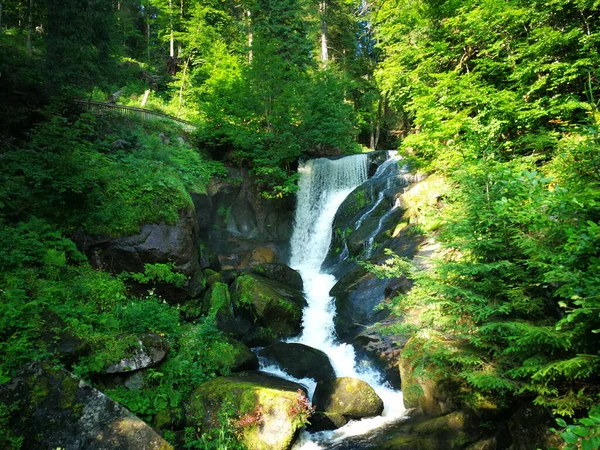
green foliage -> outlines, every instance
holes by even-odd
[[[4,403],[0,403],[0,443],[2,447],[8,450],[17,450],[21,449],[23,437],[15,436],[8,426],[8,423],[11,415],[15,414],[17,408],[12,407]]]
[[[556,419],[557,424],[564,429],[560,434],[566,444],[565,450],[574,450],[578,449],[585,450],[592,450],[600,448],[600,406],[596,405],[591,408],[587,417],[575,420],[574,424],[569,425],[562,419]]]
[[[142,223],[177,222],[180,211],[192,207],[189,191],[203,192],[210,176],[223,173],[223,165],[206,161],[194,150],[178,142],[178,137],[157,123],[151,132],[133,131],[111,120],[96,119],[85,113],[71,121],[63,117],[55,116],[38,127],[27,149],[10,149],[4,153],[0,174],[8,181],[0,187],[0,211],[6,218],[15,219],[34,213],[42,216],[69,229],[82,228],[90,232],[114,235],[137,232]]]
[[[238,421],[238,413],[230,402],[226,402],[219,410],[218,419],[219,426],[211,429],[204,433],[200,433],[200,430],[195,430],[190,427],[185,429],[185,443],[184,448],[189,449],[212,450],[245,450],[246,448],[236,435],[236,431],[239,430]]]
[[[186,280],[186,276],[180,273],[174,272],[175,264],[173,263],[163,264],[158,263],[154,264],[144,264],[144,273],[131,273],[133,274],[125,273],[120,276],[125,279],[132,279],[138,282],[146,284],[153,282],[161,282],[173,285],[177,287],[184,287]]]

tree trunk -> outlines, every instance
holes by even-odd
[[[171,58],[174,58],[175,54],[174,49],[174,34],[173,13],[173,5],[172,0],[169,0],[169,13],[170,21],[169,25],[170,29],[170,53],[169,53]]]
[[[141,105],[142,108],[145,107],[146,104],[150,93],[150,89],[147,89],[144,94],[144,96],[142,100]]]
[[[372,149],[375,150],[377,147],[380,137],[381,124],[383,108],[383,98],[380,96],[378,100],[378,106],[376,122],[376,127],[374,140]]]
[[[29,0],[29,13],[28,17],[27,34],[27,54],[30,55],[32,54],[32,41],[33,19],[33,0]]]
[[[147,26],[147,62],[150,63],[151,52],[150,51],[151,30],[151,26],[149,21],[148,19]]]
[[[187,70],[189,63],[190,59],[189,56],[185,63],[183,73],[181,78],[181,82],[179,95],[178,116],[179,118],[181,110],[183,102],[183,94]]]
[[[329,60],[328,53],[327,30],[327,23],[325,19],[326,5],[326,1],[324,0],[320,2],[319,8],[320,14],[321,38],[321,55],[322,61],[324,64]]]
[[[2,30],[2,20],[3,6],[3,2],[4,1],[0,0],[0,33]]]
[[[248,36],[248,62],[252,64],[253,54],[252,48],[253,40],[252,26],[251,17],[251,13],[248,9],[245,14],[247,18]]]

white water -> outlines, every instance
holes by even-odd
[[[384,402],[383,416],[351,422],[338,430],[311,434],[304,432],[294,448],[305,450],[320,449],[322,445],[331,444],[347,437],[362,434],[402,417],[405,412],[401,393],[384,385],[380,374],[367,365],[357,365],[354,350],[351,345],[341,344],[336,340],[333,322],[335,314],[335,303],[328,293],[336,282],[335,277],[321,272],[320,268],[327,254],[332,235],[332,224],[338,208],[349,193],[367,179],[367,155],[355,155],[336,160],[320,159],[308,161],[299,168],[300,177],[295,222],[291,244],[291,266],[302,274],[308,304],[303,313],[303,333],[289,342],[298,342],[324,351],[329,357],[337,377],[353,377],[362,379],[372,386]],[[273,366],[260,368],[278,375],[287,375]],[[314,391],[314,384],[305,382],[309,387],[309,395]]]

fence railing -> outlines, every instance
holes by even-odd
[[[85,100],[76,100],[76,102],[84,107],[87,111],[97,115],[115,114],[115,113],[127,116],[136,116],[145,121],[153,120],[172,121],[176,122],[182,125],[185,130],[192,131],[196,129],[196,125],[190,122],[159,112],[142,108],[133,107],[104,102]]]

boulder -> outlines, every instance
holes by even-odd
[[[322,351],[303,344],[295,343],[291,343],[277,342],[261,350],[259,354],[263,357],[278,364],[279,367],[294,377],[299,379],[306,378],[311,378],[317,381],[331,379],[335,378],[335,372],[331,364],[327,355]]]
[[[384,406],[383,402],[370,385],[360,379],[345,377],[328,380],[318,382],[313,397],[313,404],[316,408],[316,412],[324,412],[330,414],[338,414],[350,419],[357,419],[376,416],[382,414]]]
[[[72,450],[106,450],[110,449],[135,450],[166,450],[174,448],[141,420],[99,391],[62,369],[56,369],[35,363],[25,369],[17,376],[7,383],[0,386],[0,398],[15,411],[8,419],[8,425],[15,435],[23,437],[22,449],[51,449],[62,448]]]
[[[113,238],[106,236],[92,236],[81,234],[73,238],[77,244],[88,257],[92,265],[114,273],[129,272],[144,272],[144,264],[169,263],[174,263],[176,271],[185,275],[187,279],[185,284],[181,288],[159,282],[154,286],[159,294],[172,301],[179,301],[183,298],[193,297],[201,293],[205,287],[199,264],[197,226],[193,211],[183,211],[180,219],[175,225],[161,224],[144,224],[139,233],[131,236]]]
[[[228,338],[227,341],[234,349],[235,355],[235,361],[231,368],[231,372],[236,372],[258,370],[259,368],[259,361],[257,355],[248,347],[238,340],[232,338]]]
[[[252,272],[269,279],[276,281],[299,291],[303,291],[304,287],[302,278],[299,272],[284,264],[278,263],[273,263],[269,264],[262,264],[255,266],[252,270]]]
[[[337,313],[334,318],[334,324],[337,336],[343,341],[349,342],[366,326],[386,318],[389,314],[387,310],[375,308],[385,300],[385,290],[389,281],[379,279],[361,267],[356,267],[341,278],[333,287],[329,294],[335,298],[336,309]]]
[[[301,292],[269,279],[253,274],[245,274],[237,278],[230,288],[237,328],[234,336],[248,346],[256,346],[267,345],[277,340],[291,337],[297,335],[301,330],[302,310],[307,304]]]
[[[390,334],[389,328],[401,323],[402,319],[393,317],[385,320],[375,325],[367,327],[355,337],[352,343],[358,354],[367,358],[377,367],[381,369],[386,375],[386,379],[395,389],[401,389],[401,383],[399,369],[399,359],[401,351],[404,346],[408,341],[409,337],[397,334]]]
[[[311,432],[316,432],[320,431],[333,430],[340,428],[348,423],[348,419],[344,416],[340,414],[321,412],[315,412],[310,418],[310,425],[307,426],[307,430]]]
[[[550,429],[555,423],[551,411],[547,408],[535,405],[532,403],[526,403],[520,407],[512,417],[508,420],[508,427],[510,435],[512,439],[512,445],[508,448],[511,450],[535,450],[539,448],[564,448],[564,440]]]
[[[208,190],[212,206],[212,225],[203,232],[209,245],[216,253],[223,268],[247,268],[261,263],[282,262],[287,260],[289,255],[289,241],[291,236],[295,203],[295,196],[289,196],[282,198],[266,198],[262,193],[259,181],[249,170],[227,167],[227,177],[211,180]]]
[[[227,409],[236,411],[238,429],[243,444],[250,450],[286,450],[290,447],[298,431],[305,424],[306,414],[303,406],[306,401],[304,388],[300,385],[259,372],[248,372],[233,376],[219,377],[203,384],[194,390],[186,404],[187,425],[198,428],[203,432],[219,426],[218,415]]]
[[[168,344],[164,338],[156,334],[150,333],[146,333],[137,335],[137,342],[132,346],[127,349],[127,355],[119,361],[109,365],[102,370],[104,374],[127,373],[154,366],[160,363],[165,357],[169,349]]]
[[[384,433],[377,436],[372,446],[366,447],[387,450],[461,450],[480,439],[482,433],[474,424],[469,415],[462,411],[457,411],[432,419],[414,418],[400,423],[389,429]]]
[[[227,285],[220,282],[215,282],[206,293],[204,297],[203,308],[203,312],[210,318],[214,319],[218,329],[222,331],[227,335],[237,335],[238,326],[236,317],[234,315],[229,290]]]
[[[407,343],[401,353],[399,367],[404,404],[407,409],[414,409],[419,413],[435,416],[448,413],[459,408],[460,402],[460,382],[450,375],[444,375],[438,368],[433,365],[423,367],[422,360],[425,350],[422,341],[413,336]],[[439,340],[435,345],[454,346],[455,342]]]
[[[209,287],[218,282],[223,284],[224,280],[224,277],[220,273],[213,270],[209,268],[203,270],[203,274],[206,281],[206,285]]]

